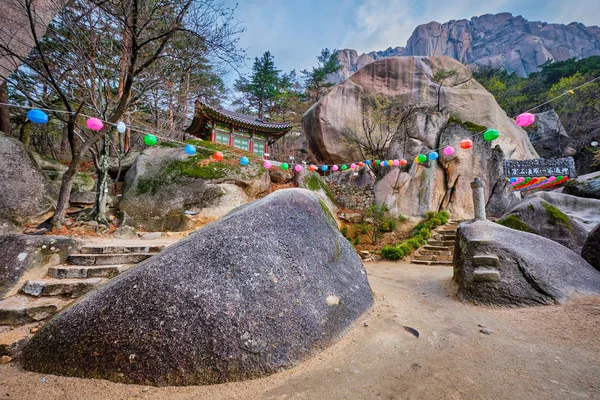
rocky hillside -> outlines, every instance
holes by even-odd
[[[574,22],[567,25],[525,20],[522,16],[514,16],[508,12],[494,15],[489,14],[477,17],[444,23],[432,22],[417,27],[404,47],[389,48],[384,51],[376,51],[360,55],[353,49],[338,50],[340,62],[343,66],[342,70],[330,78],[332,82],[339,83],[372,61],[386,57],[403,56],[437,56],[446,55],[466,64],[488,65],[504,68],[521,76],[526,76],[539,70],[539,66],[548,61],[561,61],[573,58],[579,59],[600,54],[600,28],[596,26],[588,26]]]

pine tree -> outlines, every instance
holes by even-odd
[[[312,102],[317,102],[334,84],[328,81],[328,75],[338,72],[342,67],[339,61],[336,49],[330,51],[328,48],[325,48],[317,58],[318,62],[318,67],[313,67],[312,71],[304,70],[300,72],[304,75],[307,98]]]
[[[261,58],[256,57],[249,77],[243,76],[236,80],[233,88],[242,94],[242,99],[238,102],[238,106],[242,106],[246,110],[250,110],[257,113],[259,120],[270,116],[271,110],[276,101],[280,91],[281,82],[280,71],[275,67],[274,58],[268,50]]]

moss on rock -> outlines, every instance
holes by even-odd
[[[469,121],[463,121],[458,118],[454,116],[450,116],[449,121],[448,119],[448,124],[454,123],[459,125],[468,130],[475,133],[479,133],[484,132],[487,128],[484,126],[479,125]]]
[[[572,230],[573,228],[569,220],[568,216],[558,209],[549,203],[545,202],[542,202],[542,206],[543,206],[546,212],[548,218],[548,222],[551,224],[556,225],[560,224],[565,225],[568,229]]]
[[[515,215],[510,215],[496,222],[500,224],[509,228],[525,232],[532,233],[533,229],[528,225],[522,221]]]

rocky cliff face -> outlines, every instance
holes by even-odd
[[[520,16],[514,17],[510,12],[493,15],[488,15],[444,23],[432,22],[417,27],[409,39],[406,46],[358,55],[355,50],[345,49],[338,52],[343,69],[330,78],[332,82],[339,83],[370,62],[387,57],[411,55],[420,56],[436,56],[447,55],[463,63],[505,68],[524,77],[539,70],[539,66],[548,61],[562,61],[572,58],[579,59],[600,54],[600,29],[597,25],[588,27],[579,23],[572,23],[568,25],[547,23],[538,21],[528,21]]]

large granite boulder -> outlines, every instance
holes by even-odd
[[[529,159],[538,157],[526,134],[500,107],[491,93],[472,78],[472,73],[461,63],[449,57],[401,57],[385,58],[369,64],[332,89],[303,115],[302,123],[307,137],[309,152],[320,162],[330,164],[347,162],[351,160],[360,160],[363,156],[358,142],[368,142],[365,126],[372,123],[372,102],[392,101],[407,115],[410,107],[421,106],[433,106],[437,108],[439,84],[435,77],[436,73],[444,71],[454,71],[454,75],[445,80],[440,93],[440,108],[462,120],[499,130],[502,134],[497,141],[508,158],[515,159]],[[417,140],[424,141],[427,146],[434,147],[439,136],[435,137],[448,118],[431,118],[429,113],[419,121],[423,132]],[[371,140],[377,140],[379,133],[375,130],[371,135]]]
[[[573,156],[572,148],[568,146],[570,139],[557,113],[553,110],[549,110],[545,112],[535,114],[535,123],[529,127],[525,128],[529,133],[531,141],[535,149],[541,158],[549,159],[562,157],[568,155]]]
[[[542,191],[530,195],[527,197],[534,197],[542,199],[556,207],[566,214],[571,219],[575,221],[588,232],[595,228],[600,222],[600,200],[589,198],[584,198],[553,191]]]
[[[600,170],[589,174],[582,175],[577,178],[569,180],[564,187],[563,193],[586,198],[600,199]]]
[[[130,216],[144,229],[150,231],[180,231],[193,228],[193,224],[188,214],[195,213],[204,217],[216,219],[238,206],[267,193],[270,187],[269,172],[255,162],[243,168],[233,160],[213,163],[210,158],[211,152],[207,153],[199,149],[197,155],[189,156],[179,148],[153,147],[145,150],[138,156],[125,176],[125,188],[119,208]]]
[[[458,286],[458,297],[462,300],[484,305],[517,306],[563,303],[576,293],[585,294],[600,295],[600,272],[596,270],[579,255],[552,240],[536,235],[511,229],[495,223],[483,220],[473,220],[459,225],[454,254],[454,281]]]
[[[598,224],[595,229],[590,232],[584,245],[581,252],[582,257],[587,261],[595,268],[600,272],[600,224]]]
[[[47,213],[51,211],[55,204],[55,189],[51,184],[26,148],[18,141],[0,133],[0,234],[12,231],[17,227],[25,223],[38,223],[47,218]]]
[[[1,235],[0,238],[0,280],[0,298],[4,297],[16,284],[19,280],[27,271],[53,264],[55,265],[66,261],[69,254],[78,244],[75,240],[69,237],[57,236],[34,236],[17,234]]]
[[[93,378],[102,378],[120,382],[159,385],[185,385],[208,384],[255,378],[290,367],[336,341],[345,331],[372,303],[372,294],[361,262],[353,248],[338,230],[325,206],[311,192],[301,189],[289,189],[276,192],[258,201],[244,205],[111,281],[53,319],[32,338],[22,355],[25,369],[46,373]]]
[[[500,219],[497,222],[508,227],[539,235],[554,241],[570,249],[579,255],[587,237],[588,232],[580,223],[571,218],[558,208],[538,197],[531,197],[526,199],[513,208]]]

